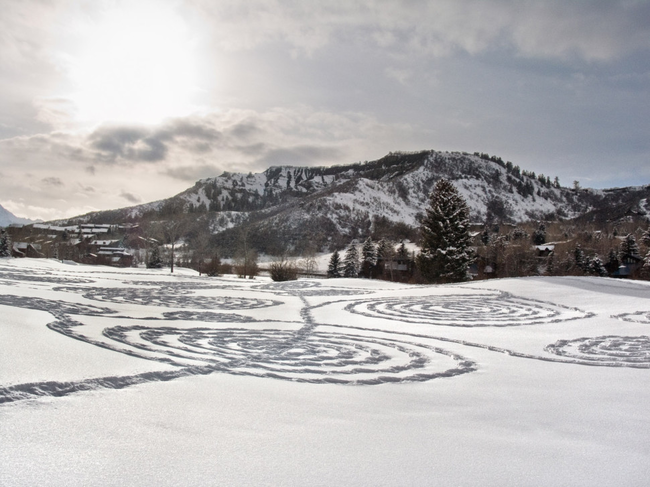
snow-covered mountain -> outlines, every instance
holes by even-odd
[[[25,224],[32,223],[32,221],[28,219],[18,217],[13,214],[0,205],[0,227],[5,227],[12,224]]]
[[[649,213],[650,187],[609,190],[589,190],[561,187],[558,181],[547,176],[524,170],[498,157],[475,153],[424,151],[409,153],[391,153],[377,161],[327,167],[274,166],[259,174],[225,173],[217,177],[200,180],[191,188],[169,199],[123,209],[86,215],[83,220],[101,222],[165,218],[181,212],[195,215],[196,223],[209,229],[218,245],[228,247],[245,226],[252,244],[260,250],[272,252],[285,247],[300,249],[310,245],[318,247],[337,245],[368,234],[379,226],[398,230],[403,233],[416,226],[428,203],[428,196],[437,180],[444,177],[452,181],[469,203],[473,222],[483,222],[490,218],[518,222],[527,220],[584,217],[592,220],[621,218],[628,214],[642,215]]]

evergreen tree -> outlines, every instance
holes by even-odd
[[[340,256],[338,250],[335,250],[330,259],[327,272],[327,278],[336,278],[341,277],[341,263]]]
[[[585,269],[587,264],[584,252],[579,244],[575,247],[574,252],[574,258],[575,264],[579,269],[583,270]]]
[[[429,281],[436,281],[455,282],[467,280],[467,273],[469,265],[474,259],[470,248],[471,238],[469,234],[469,209],[465,201],[451,182],[441,178],[436,184],[430,198],[430,205],[423,220],[421,229],[422,237],[422,249],[417,259],[417,264],[423,278]]]
[[[619,269],[620,263],[619,257],[617,252],[615,249],[611,249],[608,255],[608,259],[605,265],[607,271],[611,274],[615,273]]]
[[[608,273],[602,261],[599,256],[595,256],[589,261],[588,268],[588,272],[593,275],[601,277],[607,277]]]
[[[546,241],[546,228],[544,224],[545,223],[540,223],[537,229],[533,232],[532,239],[534,244],[537,245],[542,245],[547,242]]]
[[[162,261],[159,247],[156,243],[150,251],[148,260],[146,266],[148,268],[162,268]]]
[[[362,247],[362,260],[360,276],[372,279],[377,260],[377,250],[372,240],[369,236],[364,243]]]
[[[650,249],[644,258],[643,265],[641,269],[641,273],[640,274],[643,279],[650,279]]]
[[[487,246],[489,244],[490,238],[489,229],[488,231],[487,225],[484,229],[484,230],[481,235],[481,240],[483,244]]]
[[[633,234],[628,234],[625,238],[621,244],[620,249],[622,255],[627,255],[631,256],[640,257],[640,251],[637,243],[635,238]]]
[[[643,233],[641,241],[647,248],[650,248],[650,227]]]
[[[376,261],[385,260],[389,253],[389,245],[386,241],[384,238],[380,239],[377,245],[376,252]]]
[[[360,267],[359,256],[356,244],[351,244],[348,248],[345,255],[343,263],[343,277],[353,278],[358,277]]]
[[[1,230],[0,239],[0,257],[8,257],[11,255],[10,250],[9,242],[9,238],[5,230],[3,229]]]

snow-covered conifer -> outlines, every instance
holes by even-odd
[[[546,228],[544,224],[545,223],[540,223],[537,229],[533,232],[532,239],[534,244],[537,245],[542,245],[547,242],[546,241]]]
[[[426,215],[423,220],[421,229],[422,237],[422,249],[417,259],[417,264],[423,278],[429,281],[436,281],[452,282],[468,280],[467,272],[469,265],[473,260],[473,254],[470,247],[471,239],[469,232],[469,209],[467,204],[453,184],[445,179],[440,179],[436,184],[430,198],[430,205],[426,210]]]
[[[9,238],[5,230],[3,228],[0,235],[0,257],[9,257],[10,255]]]
[[[374,243],[372,241],[371,237],[368,237],[364,243],[362,247],[361,255],[362,259],[360,275],[367,278],[372,278],[374,273],[375,268],[377,261],[377,250]]]
[[[641,277],[644,279],[650,279],[650,250],[649,250],[644,258],[643,265],[641,269]]]
[[[376,252],[376,259],[377,261],[386,259],[386,258],[390,252],[389,251],[389,245],[388,243],[384,238],[380,239],[377,245]]]
[[[584,252],[579,244],[575,247],[574,252],[574,258],[575,264],[578,268],[583,270],[586,268],[587,264]]]
[[[643,244],[644,245],[648,248],[650,248],[650,226],[643,234],[641,240]]]
[[[625,238],[621,244],[620,249],[622,255],[627,255],[631,256],[640,257],[640,252],[639,247],[633,234],[628,234]]]
[[[374,266],[376,263],[377,255],[377,251],[371,237],[368,237],[365,241],[362,248],[362,255],[363,261],[368,263]]]
[[[163,264],[162,265],[162,260],[160,254],[159,245],[154,245],[150,251],[148,260],[146,264],[147,268],[162,268]]]
[[[343,277],[353,278],[358,276],[360,267],[359,256],[357,246],[353,243],[347,248],[343,263]]]
[[[608,274],[607,270],[604,265],[602,261],[599,256],[595,256],[589,261],[588,268],[588,272],[593,275],[601,277],[606,277]]]
[[[339,250],[335,250],[330,259],[327,272],[327,278],[336,278],[341,277],[341,264],[340,255],[338,251]]]

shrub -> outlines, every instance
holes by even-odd
[[[282,281],[297,280],[298,276],[298,268],[295,262],[283,258],[270,264],[269,269],[270,275],[273,281]]]

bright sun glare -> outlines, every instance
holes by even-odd
[[[162,2],[155,2],[149,5],[138,2],[120,2],[105,10],[83,29],[83,42],[72,62],[70,75],[76,91],[72,97],[78,111],[77,118],[81,121],[100,122],[104,121],[146,123],[156,123],[165,118],[187,114],[191,110],[192,98],[197,89],[195,53],[191,33],[181,17]]]

